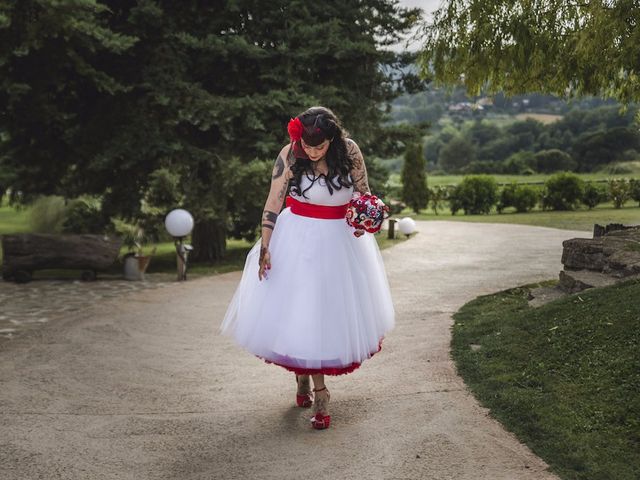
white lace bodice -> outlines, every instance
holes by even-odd
[[[339,190],[333,189],[332,195],[329,191],[326,184],[325,178],[322,176],[315,179],[312,186],[303,194],[307,197],[297,196],[291,190],[290,195],[297,200],[303,202],[321,205],[343,205],[347,203],[351,200],[354,190],[353,186],[349,187],[343,187]],[[301,180],[300,188],[302,192],[307,189],[312,182],[313,177],[303,174]]]

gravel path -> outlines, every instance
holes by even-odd
[[[131,293],[124,298],[104,298],[85,309],[0,343],[0,479],[24,479],[298,479],[551,479],[545,464],[488,415],[467,392],[449,357],[451,314],[476,296],[527,283],[558,277],[562,239],[592,236],[588,233],[517,225],[433,221],[417,223],[420,233],[410,240],[383,252],[397,313],[397,326],[386,338],[382,351],[351,375],[330,379],[332,426],[328,431],[313,431],[309,423],[310,411],[294,407],[295,378],[283,369],[262,363],[218,334],[218,327],[240,275],[232,273]]]

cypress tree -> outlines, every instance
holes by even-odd
[[[418,214],[421,209],[427,208],[429,198],[425,170],[426,161],[423,152],[423,147],[421,143],[417,143],[408,146],[405,154],[403,167],[401,175],[402,185],[402,200]]]

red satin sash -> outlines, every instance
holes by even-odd
[[[286,196],[286,206],[291,208],[292,213],[303,216],[324,219],[341,219],[345,218],[347,210],[349,204],[339,205],[335,206],[312,204],[300,201],[290,196]]]

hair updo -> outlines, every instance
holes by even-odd
[[[328,175],[322,174],[316,177],[313,171],[312,162],[305,153],[299,141],[294,142],[293,151],[296,159],[291,168],[293,175],[291,182],[291,191],[297,195],[304,196],[304,194],[311,186],[302,191],[300,187],[303,173],[312,181],[311,185],[321,177],[325,177],[325,181],[331,195],[334,190],[339,190],[344,187],[351,187],[353,183],[349,177],[353,163],[347,152],[346,139],[347,133],[343,128],[335,114],[327,108],[318,106],[310,108],[297,116],[303,124],[302,139],[308,146],[316,146],[327,140],[331,141],[325,157],[328,168]]]

